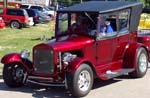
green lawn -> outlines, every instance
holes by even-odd
[[[52,21],[50,24],[40,24],[36,26],[33,26],[28,28],[16,29],[12,29],[8,27],[4,29],[0,29],[0,59],[6,54],[14,52],[19,52],[23,49],[27,49],[31,51],[29,52],[32,52],[32,47],[37,44],[42,42],[41,39],[41,38],[44,34],[46,38],[51,38],[52,35],[54,35],[54,26]],[[0,63],[0,75],[3,67]]]

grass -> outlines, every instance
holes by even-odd
[[[32,51],[32,47],[39,43],[42,43],[41,38],[43,35],[47,38],[52,38],[50,37],[54,35],[54,22],[52,22],[48,24],[40,24],[36,26],[33,26],[28,28],[16,29],[12,29],[8,27],[4,29],[0,29],[0,59],[6,54],[14,52],[19,52],[24,49],[28,49],[31,53]],[[0,75],[3,67],[1,63],[0,65]]]

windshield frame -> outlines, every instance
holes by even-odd
[[[68,22],[68,26],[67,24],[68,28],[69,30],[69,28],[72,24],[73,20],[72,22],[72,15],[74,14],[78,15],[79,14],[84,14],[86,17],[86,19],[87,17],[89,21],[92,22],[90,18],[91,18],[89,15],[92,14],[96,14],[97,16],[96,18],[95,16],[96,21],[95,22],[96,24],[92,24],[95,26],[95,31],[97,29],[97,22],[98,13],[82,12],[57,12],[56,22],[55,27],[56,27],[55,32],[55,37],[57,37],[67,35],[74,34],[79,35],[90,36],[94,37],[93,36],[95,37],[95,35],[90,35],[89,32],[83,33],[81,33],[81,34],[77,32],[78,33],[66,32],[65,34],[61,34],[59,31],[59,24],[60,26],[59,21],[60,21],[59,16],[61,14],[67,14],[68,16],[67,20]],[[89,16],[86,16],[87,13],[89,13],[91,13],[87,15]]]

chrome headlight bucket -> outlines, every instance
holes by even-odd
[[[27,59],[30,55],[30,52],[28,50],[24,49],[25,50],[22,50],[20,54],[21,58]]]

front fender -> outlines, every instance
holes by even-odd
[[[80,66],[80,65],[88,60],[81,58],[76,58],[71,62],[70,62],[67,68],[67,71],[71,73],[76,71]]]
[[[10,53],[12,54],[8,54],[3,57],[2,56],[1,63],[6,64],[14,62],[22,62],[21,57],[20,59],[19,53]]]
[[[7,64],[16,62],[20,63],[28,70],[32,69],[33,67],[32,62],[30,60],[21,58],[19,53],[10,53],[12,54],[8,54],[3,57],[2,56],[1,62],[2,64],[7,65]]]

